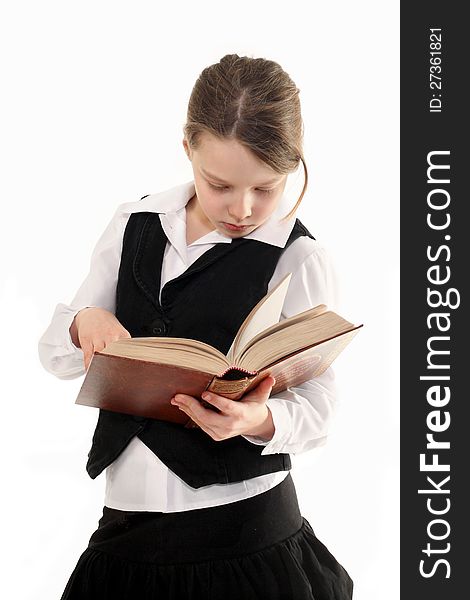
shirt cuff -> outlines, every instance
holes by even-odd
[[[67,332],[65,340],[66,348],[70,353],[74,353],[78,351],[83,351],[73,343],[72,338],[70,332],[70,328],[73,322],[76,315],[82,310],[86,308],[94,308],[94,306],[87,305],[74,310],[67,315],[65,323]]]
[[[49,326],[42,336],[38,343],[39,358],[41,363],[46,370],[61,379],[72,379],[85,374],[83,354],[82,349],[75,346],[72,341],[70,333],[70,327],[77,313],[86,306],[71,306],[63,304],[58,304],[55,311],[51,322]]]
[[[271,397],[267,399],[266,404],[271,412],[275,429],[273,436],[270,440],[264,440],[262,437],[245,435],[242,436],[253,444],[265,446],[265,447],[261,453],[263,455],[283,452],[282,447],[285,443],[290,431],[289,422],[290,424],[290,415],[283,401],[276,401],[276,398]]]
[[[272,439],[267,441],[255,436],[243,436],[250,442],[259,445],[263,445],[262,455],[281,453],[298,454],[324,445],[327,439],[329,427],[336,403],[336,396],[333,371],[329,368],[322,375],[299,386],[288,388],[284,391],[268,398],[266,403],[271,413],[275,430]]]

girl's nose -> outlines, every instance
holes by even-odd
[[[237,222],[241,222],[252,214],[251,200],[248,196],[244,196],[239,199],[231,202],[228,208],[228,212],[233,219]]]

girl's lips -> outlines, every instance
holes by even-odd
[[[242,231],[248,228],[250,227],[248,225],[244,226],[238,226],[230,224],[231,223],[222,222],[223,225],[228,229],[232,231]]]

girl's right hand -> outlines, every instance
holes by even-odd
[[[131,338],[130,334],[117,319],[114,314],[104,309],[96,307],[88,307],[79,311],[76,315],[70,329],[72,340],[76,346],[81,348],[84,354],[84,360],[85,368],[87,371],[94,352],[103,350],[108,343],[123,338]]]

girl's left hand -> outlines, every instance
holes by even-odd
[[[268,376],[240,400],[233,400],[216,394],[212,392],[204,392],[201,397],[207,402],[216,407],[220,412],[205,408],[198,399],[192,396],[183,394],[177,394],[171,399],[171,403],[177,406],[182,410],[202,429],[215,440],[219,441],[239,435],[247,435],[258,436],[266,440],[272,439],[275,430],[271,412],[266,404],[275,381],[274,377]]]

